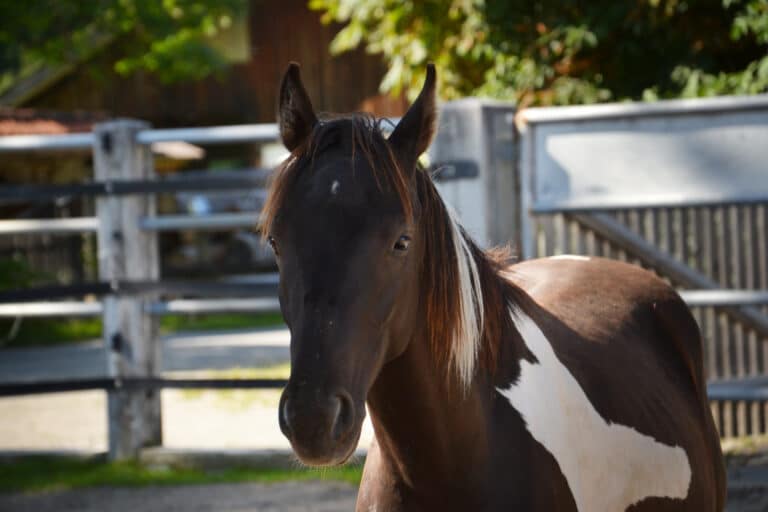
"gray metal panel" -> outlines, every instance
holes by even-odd
[[[726,202],[755,201],[768,197],[768,102],[752,102],[752,110],[738,109],[738,102],[727,102],[734,111],[714,110],[699,101],[682,115],[676,110],[666,111],[650,104],[651,114],[641,115],[644,105],[637,105],[624,117],[601,117],[595,107],[583,107],[595,113],[596,119],[575,116],[579,109],[569,109],[572,113],[559,120],[552,115],[537,115],[529,111],[525,118],[534,149],[531,161],[533,206],[534,210],[584,209],[703,204]]]
[[[437,182],[436,186],[444,201],[455,210],[468,233],[482,245],[487,245],[487,220],[485,208],[486,199],[483,184],[486,178],[487,170],[484,164],[484,150],[482,127],[482,113],[480,103],[476,100],[462,100],[441,105],[437,133],[430,149],[430,155],[433,165],[444,161],[471,160],[477,163],[479,170],[478,176],[474,178],[443,182]]]
[[[475,240],[483,246],[487,246],[510,242],[517,231],[514,220],[516,216],[509,210],[516,207],[516,181],[514,175],[514,134],[513,123],[514,107],[510,103],[469,98],[441,104],[437,134],[429,152],[433,164],[450,161],[473,161],[479,170],[477,177],[437,182],[437,187],[445,201],[456,210],[465,228]]]

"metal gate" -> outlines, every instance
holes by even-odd
[[[704,336],[705,367],[710,384],[713,412],[723,437],[768,433],[768,300],[768,97],[674,101],[643,105],[634,104],[531,109],[518,113],[521,226],[520,248],[525,259],[567,253],[609,257],[639,264],[658,273],[676,286],[692,308]]]

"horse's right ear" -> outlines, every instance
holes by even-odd
[[[292,61],[284,75],[280,88],[277,115],[281,139],[288,150],[292,151],[305,141],[318,121],[308,95],[302,83],[298,64]]]
[[[435,134],[437,118],[436,93],[436,74],[434,64],[428,63],[424,85],[419,95],[395,128],[389,138],[389,142],[400,158],[402,164],[409,168],[415,166],[417,159],[429,146]]]

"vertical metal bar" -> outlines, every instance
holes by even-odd
[[[723,368],[722,357],[720,349],[721,344],[718,334],[717,317],[714,307],[706,307],[705,312],[704,325],[706,326],[704,330],[708,345],[709,360],[708,362],[710,379],[722,378],[724,373]]]
[[[568,237],[567,222],[564,214],[559,213],[554,215],[554,223],[556,235],[555,254],[565,254],[568,250]]]
[[[728,438],[734,437],[734,433],[733,402],[728,401],[721,402],[723,421],[723,429],[722,433],[723,437]]]
[[[586,254],[593,256],[598,256],[597,251],[598,243],[597,245],[596,240],[595,233],[591,230],[585,228],[584,233],[585,246]]]
[[[757,264],[757,250],[755,250],[754,243],[757,238],[757,234],[755,231],[755,207],[747,205],[742,207],[743,217],[744,243],[743,247],[744,269],[744,288],[755,289],[757,284],[756,266]],[[749,375],[757,376],[761,374],[762,370],[762,358],[761,347],[754,330],[750,329],[746,333],[746,340],[748,353],[749,367]]]
[[[683,217],[681,208],[673,208],[671,211],[671,228],[672,237],[671,241],[672,247],[672,253],[677,260],[686,263],[684,256],[684,248],[685,242],[683,226]]]
[[[741,207],[737,205],[730,205],[728,209],[729,255],[731,266],[729,283],[731,288],[740,289],[744,286],[744,275],[742,261],[744,257],[742,249],[745,236],[743,228]],[[731,339],[735,355],[736,374],[741,377],[747,376],[749,364],[745,337],[741,323],[730,319],[730,325]]]
[[[671,249],[669,228],[670,222],[669,217],[670,217],[668,208],[660,208],[658,216],[659,224],[659,236],[658,245],[661,251],[665,252],[668,254],[672,254]]]
[[[573,219],[569,219],[570,229],[571,246],[570,251],[573,254],[577,254],[581,255],[585,254],[585,248],[584,231],[581,226],[577,221]]]
[[[722,437],[723,428],[721,419],[720,412],[719,402],[714,401],[710,401],[710,411],[719,434]]]
[[[535,242],[535,249],[533,255],[534,258],[542,257],[546,252],[546,234],[543,228],[547,216],[537,215],[536,216],[532,223]]]
[[[704,207],[700,215],[700,222],[699,227],[701,235],[701,259],[702,273],[711,279],[716,279],[714,270],[715,262],[715,250],[713,242],[714,234],[714,217],[712,208],[708,207]],[[704,315],[705,334],[709,348],[710,359],[707,363],[710,371],[710,378],[722,377],[722,367],[719,348],[721,342],[716,324],[716,314],[714,308],[706,307]]]
[[[619,211],[612,212],[612,216],[621,224],[625,227],[627,225],[626,212],[625,210],[617,210]],[[617,247],[617,251],[616,258],[622,261],[627,262],[627,251],[622,247]]]
[[[727,340],[721,344],[722,372],[722,377],[727,378],[733,376],[732,357],[731,351],[732,345],[729,338],[729,329],[730,323],[726,314],[718,311],[717,315],[718,323],[718,330],[720,334],[720,340]]]
[[[761,423],[760,418],[761,414],[760,401],[751,401],[749,405],[750,407],[750,435],[755,436],[759,436],[762,434],[761,429]]]
[[[756,257],[755,274],[755,287],[763,290],[768,289],[768,205],[764,204],[757,204],[754,209],[755,219],[754,221],[755,227],[754,253]],[[765,343],[768,343],[768,337],[760,337],[758,334],[758,342],[761,352],[761,369],[763,374],[768,373],[768,348]],[[768,305],[762,308],[763,313],[768,315]],[[768,431],[768,426],[764,426],[764,430]]]
[[[529,259],[534,256],[535,246],[535,236],[531,210],[534,204],[534,193],[535,149],[536,129],[534,125],[518,125],[520,156],[519,168],[520,191],[520,246],[522,259]]]
[[[635,233],[641,236],[643,235],[640,222],[638,209],[632,209],[627,212],[627,222],[630,229]],[[630,262],[636,265],[640,265],[640,259],[633,255],[630,258]]]
[[[730,265],[729,256],[730,252],[729,250],[727,227],[727,209],[721,206],[717,206],[714,211],[714,225],[715,229],[714,246],[716,250],[717,272],[716,279],[721,287],[726,288],[729,286]],[[729,377],[733,375],[732,358],[733,341],[729,332],[729,326],[730,322],[727,316],[719,311],[717,312],[718,336],[720,343],[721,355],[723,363],[723,377]]]
[[[747,435],[748,430],[747,407],[745,401],[737,401],[735,405],[736,405],[736,412],[735,416],[736,422],[736,429],[737,435],[741,437]]]

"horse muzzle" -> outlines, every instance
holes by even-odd
[[[289,382],[281,397],[279,408],[279,422],[281,430],[288,439],[300,460],[310,466],[330,466],[343,464],[351,457],[357,445],[365,412],[364,404],[356,405],[350,394],[342,388],[336,388],[328,391],[312,387],[308,385],[294,386]]]

